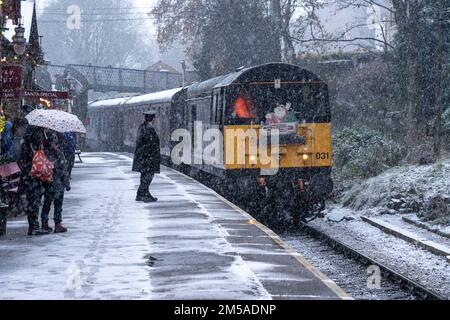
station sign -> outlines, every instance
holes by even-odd
[[[0,98],[4,99],[27,98],[42,98],[50,100],[53,99],[69,99],[70,97],[68,92],[62,91],[50,91],[28,90],[22,90],[22,67],[15,65],[6,65],[1,67],[1,79]]]
[[[65,91],[42,91],[24,90],[21,95],[21,97],[26,98],[42,98],[50,100],[55,99],[69,99],[69,93]]]
[[[3,99],[26,98],[30,99],[35,98],[41,98],[49,100],[59,99],[64,100],[69,99],[70,97],[69,93],[64,91],[46,91],[24,90],[22,91],[20,90],[2,89],[0,92],[0,97]]]
[[[18,98],[20,95],[22,80],[22,67],[15,65],[6,65],[1,67],[1,83],[0,96],[5,99]]]

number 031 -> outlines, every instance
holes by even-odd
[[[328,153],[316,153],[316,159],[319,160],[329,160],[330,158],[330,154]]]

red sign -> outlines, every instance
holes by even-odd
[[[7,89],[8,90],[20,90],[21,86],[22,78],[22,68],[19,66],[3,66],[1,69],[1,74],[2,80],[1,78],[2,88],[3,90]]]
[[[0,98],[7,99],[11,99],[20,97],[20,90],[5,89],[1,89],[0,92]]]
[[[24,90],[21,95],[24,98],[42,98],[51,100],[52,99],[69,99],[69,94],[68,92],[58,91],[40,91]]]

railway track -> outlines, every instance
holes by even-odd
[[[363,266],[378,266],[380,269],[382,277],[405,292],[409,293],[419,300],[448,300],[448,298],[426,287],[414,280],[395,270],[383,263],[362,253],[346,244],[328,235],[306,223],[301,223],[301,231],[316,239],[324,242],[335,251]],[[285,224],[284,225],[285,230],[281,230],[277,227],[277,232],[282,232],[292,228]]]
[[[379,267],[384,277],[390,281],[396,284],[404,290],[411,293],[419,299],[424,300],[447,300],[448,298],[441,295],[400,273],[396,271],[384,264],[354,249],[340,241],[333,238],[307,224],[302,224],[302,230],[315,238],[325,242],[336,251],[337,251],[343,254],[347,257],[360,263],[366,266],[375,265]]]
[[[359,264],[366,266],[375,265],[379,267],[383,277],[404,291],[409,293],[420,300],[448,300],[448,298],[441,295],[400,273],[394,270],[385,264],[370,257],[354,249],[340,241],[333,238],[311,226],[302,222],[301,229],[303,232],[316,239],[323,241],[335,251],[354,261]],[[200,176],[194,176],[195,179],[214,190],[230,201],[241,207],[246,207],[232,196],[224,194],[218,190],[216,185],[213,180],[208,177]],[[251,210],[249,213],[252,214]],[[189,175],[186,171],[185,173]]]

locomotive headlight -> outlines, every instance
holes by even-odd
[[[302,158],[304,161],[308,161],[309,159],[309,155],[308,154],[304,154],[303,153]]]

